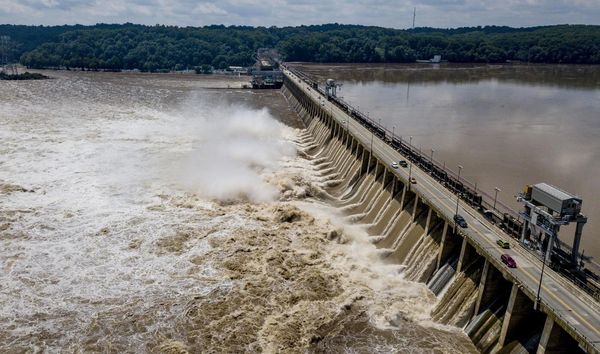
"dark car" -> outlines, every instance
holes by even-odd
[[[463,228],[467,228],[468,227],[467,223],[463,217],[461,215],[457,214],[455,216],[454,214],[454,219],[455,223],[459,225],[459,226]]]
[[[517,266],[516,262],[515,261],[510,255],[506,254],[502,254],[501,257],[502,262],[508,266],[510,268],[516,268]]]
[[[402,167],[404,168],[408,167],[408,165],[407,161],[403,160],[401,160],[397,163]]]

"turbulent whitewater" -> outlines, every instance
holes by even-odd
[[[191,76],[72,73],[51,73],[54,79],[41,82],[8,82],[0,92],[0,319],[0,352],[153,352],[174,353],[197,352],[426,352],[461,353],[475,351],[467,336],[457,328],[434,323],[430,316],[438,300],[426,285],[405,279],[404,267],[384,262],[363,226],[350,224],[342,211],[319,198],[327,184],[317,162],[306,158],[299,137],[304,133],[281,93],[226,89],[232,79],[201,79]],[[410,267],[411,278],[421,277],[414,267]]]

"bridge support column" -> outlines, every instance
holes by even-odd
[[[364,147],[360,142],[359,140],[356,140],[356,144],[357,158],[361,159],[362,160],[365,154]]]
[[[381,182],[382,189],[386,189],[386,178],[389,172],[388,172],[387,168],[386,168],[382,166],[381,168],[383,169],[382,177]]]
[[[476,252],[473,247],[469,244],[466,237],[463,237],[462,240],[461,249],[457,267],[457,273],[461,271],[462,270],[464,266],[468,265],[471,260],[473,259],[474,253],[477,253]]]
[[[449,250],[450,248],[448,244],[449,240],[449,236],[447,235],[448,231],[448,224],[445,220],[444,223],[441,240],[440,245],[440,249],[438,253],[437,259],[436,270],[440,268],[442,264],[442,262],[444,262],[448,259],[449,255]]]
[[[329,116],[327,116],[326,121],[327,122],[326,124],[328,128],[330,137],[333,138],[336,136],[336,126]]]
[[[393,174],[389,173],[388,175],[388,179],[389,181],[387,185],[390,187],[388,189],[390,193],[390,199],[393,198],[396,193],[396,183],[397,181]]]
[[[515,340],[525,343],[529,338],[542,330],[543,320],[543,313],[533,310],[533,301],[528,298],[526,294],[522,291],[516,283],[513,284],[500,334],[499,345],[503,347]],[[537,347],[538,343],[533,343]]]
[[[433,209],[430,207],[432,206],[427,206],[428,208],[428,213],[425,226],[425,230],[424,235],[427,235],[429,231],[430,223],[432,215]]]
[[[500,292],[501,281],[502,275],[486,258],[483,269],[478,289],[478,297],[476,303],[474,315],[477,315],[488,306],[499,296]]]
[[[407,188],[404,186],[403,190],[402,188],[402,193],[400,201],[400,209],[403,209],[404,207],[405,196],[407,191]]]
[[[368,173],[369,171],[369,167],[370,161],[369,157],[369,153],[361,144],[362,149],[361,158],[361,173],[365,173],[364,172]]]
[[[579,347],[577,341],[572,337],[557,324],[556,324],[554,320],[548,316],[546,319],[539,344],[537,350],[537,354],[549,354],[572,353],[584,353]]]
[[[378,181],[381,171],[381,165],[377,162],[379,161],[375,160],[374,175],[374,181]]]
[[[527,305],[531,303],[523,292],[519,288],[517,284],[513,284],[504,320],[501,331],[499,342],[500,346],[504,346],[509,342],[515,338],[515,333],[518,329],[519,325],[523,323],[527,315],[531,310]]]
[[[351,145],[350,136],[349,132],[344,129],[343,132],[343,138],[345,146],[349,148],[350,151],[351,149]]]
[[[418,194],[417,196],[415,193],[415,198],[412,213],[412,221],[415,221],[417,216],[416,213],[418,208],[419,200]]]

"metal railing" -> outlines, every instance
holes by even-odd
[[[340,97],[330,95],[318,86],[318,83],[302,72],[298,70],[282,65],[310,87],[318,92],[326,99],[334,104],[397,151],[408,158],[411,162],[420,167],[445,187],[479,212],[485,218],[497,226],[505,233],[518,240],[522,232],[524,225],[522,218],[519,213],[493,196],[478,188],[475,184],[463,177],[459,177],[458,173],[424,153],[399,135],[363,113]],[[565,272],[560,269],[555,269],[560,274],[594,297],[598,301],[600,301],[599,289],[593,287]],[[588,258],[583,260],[589,272],[595,280],[600,280],[600,265]],[[559,248],[572,252],[571,247],[558,239]],[[540,258],[536,251],[527,247],[523,247],[538,258]]]

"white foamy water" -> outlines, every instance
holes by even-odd
[[[239,227],[252,228],[254,224],[240,215],[212,215],[213,204],[202,197],[234,198],[242,196],[263,201],[274,197],[276,191],[259,178],[259,169],[274,168],[280,158],[294,151],[289,143],[282,142],[283,127],[265,110],[251,109],[242,104],[231,104],[218,97],[217,93],[168,91],[142,85],[122,85],[82,76],[40,82],[8,83],[0,95],[0,262],[0,348],[47,349],[84,347],[86,340],[127,343],[133,346],[149,333],[169,324],[169,318],[180,312],[160,305],[178,307],[177,298],[184,294],[204,294],[218,286],[227,286],[228,280],[215,281],[215,271],[210,263],[194,264],[189,259],[205,254],[210,247],[205,240],[188,236],[202,232],[223,233]],[[118,328],[94,329],[94,321],[101,326],[113,325]],[[129,318],[143,322],[123,325]],[[18,186],[31,192],[14,190]]]

